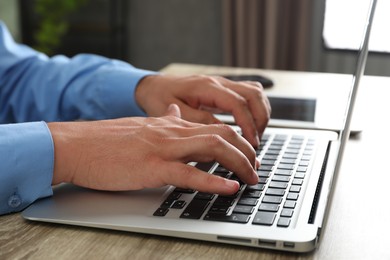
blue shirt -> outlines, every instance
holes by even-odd
[[[134,95],[137,84],[144,77],[154,72],[138,69],[124,62],[90,54],[81,54],[71,58],[59,55],[51,58],[26,46],[15,43],[4,24],[0,20],[0,214],[4,214],[22,210],[37,199],[53,195],[51,186],[54,164],[54,147],[50,132],[45,122],[54,121],[67,121],[81,119],[94,120],[132,116],[146,116],[136,103]]]

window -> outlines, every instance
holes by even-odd
[[[370,0],[326,0],[326,5],[324,25],[323,36],[324,42],[326,47],[332,49],[336,49],[357,50],[362,31]],[[372,30],[369,51],[390,53],[390,37],[388,37],[388,27],[390,24],[390,16],[388,12],[390,9],[390,0],[378,0]]]

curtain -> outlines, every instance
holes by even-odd
[[[310,34],[312,19],[313,0],[222,0],[223,36],[223,53],[224,65],[230,66],[288,70],[305,70],[308,65],[308,56],[310,45]]]

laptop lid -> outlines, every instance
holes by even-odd
[[[372,25],[374,17],[377,0],[367,0],[367,12],[366,19],[363,25],[362,34],[359,47],[357,45],[357,54],[355,70],[351,80],[351,87],[347,99],[341,127],[338,131],[339,135],[338,142],[335,142],[333,146],[337,151],[337,156],[333,157],[334,162],[329,164],[334,165],[333,169],[334,173],[330,176],[324,177],[329,179],[324,181],[324,182],[328,183],[325,193],[330,195],[330,197],[325,199],[325,201],[322,195],[322,201],[319,202],[319,207],[320,223],[321,221],[320,228],[324,225],[323,221],[326,220],[327,214],[328,213],[327,209],[329,206],[332,199],[332,192],[334,184],[337,182],[337,177],[340,171],[342,160],[347,142],[351,134],[351,125],[355,103],[356,101],[361,78],[363,76],[367,59],[369,43]]]

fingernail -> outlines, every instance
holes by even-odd
[[[259,176],[258,176],[256,171],[253,172],[254,180],[254,184],[255,182],[258,183],[259,181]]]
[[[255,163],[255,170],[256,170],[260,167],[261,163],[260,159],[258,158],[256,158]]]
[[[256,131],[255,140],[256,146],[257,148],[260,144],[260,140],[257,132]]]
[[[236,181],[229,180],[225,179],[225,186],[228,188],[233,192],[237,191],[239,188],[239,183]]]

